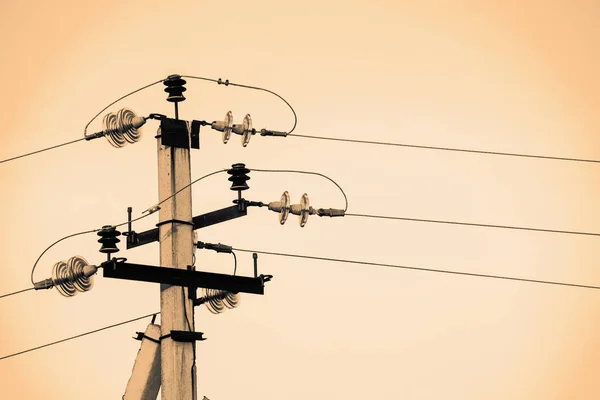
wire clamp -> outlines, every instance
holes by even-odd
[[[136,335],[138,336],[132,337],[134,340],[141,341],[145,338],[146,339],[158,344],[160,344],[160,339],[155,339],[144,334],[144,332],[136,332]]]
[[[203,337],[203,332],[195,332],[175,330],[171,330],[169,334],[164,335],[159,338],[160,341],[170,337],[173,341],[187,343],[192,343],[196,341],[203,341],[207,339]]]
[[[193,226],[195,225],[193,223],[189,221],[185,221],[176,219],[172,219],[168,220],[162,221],[156,224],[156,227],[161,227],[159,226],[171,223],[176,223],[188,225]]]

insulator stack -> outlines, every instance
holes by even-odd
[[[282,194],[281,201],[271,202],[267,205],[269,210],[279,213],[279,220],[282,225],[285,223],[289,213],[299,216],[299,222],[301,227],[305,226],[310,215],[317,215],[321,217],[327,216],[332,217],[344,217],[346,211],[343,209],[334,209],[330,208],[326,209],[320,208],[316,209],[310,206],[308,195],[304,193],[300,200],[300,204],[294,204],[290,205],[290,197],[287,191]]]
[[[242,191],[249,189],[247,182],[250,178],[247,174],[251,171],[245,167],[245,164],[241,163],[233,164],[231,169],[226,172],[232,176],[227,179],[232,182],[230,190],[241,192]]]
[[[71,277],[74,285],[77,290],[81,292],[90,291],[93,287],[94,281],[92,276],[96,270],[96,266],[90,266],[88,262],[84,258],[79,256],[76,256],[69,259],[67,263],[67,267],[71,273]]]
[[[79,292],[83,292],[91,290],[93,286],[93,276],[97,270],[97,266],[91,265],[81,256],[74,256],[68,260],[57,262],[52,269],[52,277],[43,281],[37,282],[33,285],[36,290],[45,289],[56,287],[58,292],[65,297],[70,297],[74,296]]]
[[[77,295],[77,290],[72,280],[72,274],[67,265],[66,261],[60,261],[53,265],[52,272],[52,280],[58,292],[62,295],[66,297],[71,297]]]
[[[103,131],[97,134],[92,135],[92,137],[96,137],[105,136],[110,144],[115,148],[119,148],[123,147],[129,143],[134,143],[140,141],[142,136],[141,126],[145,124],[146,120],[144,117],[137,116],[132,109],[124,108],[115,113],[106,114],[103,120]]]
[[[222,132],[222,139],[224,144],[227,143],[231,135],[233,123],[233,119],[232,112],[228,111],[223,121],[216,121],[212,122],[211,127],[213,129]]]
[[[243,125],[243,132],[241,140],[244,148],[247,146],[251,138],[253,133],[252,128],[252,120],[250,114],[248,114],[244,117],[242,127]]]
[[[109,260],[111,254],[119,251],[117,245],[120,241],[117,237],[122,234],[113,226],[107,225],[108,226],[103,226],[101,230],[96,234],[101,237],[98,242],[102,244],[100,251],[102,253],[106,253]]]
[[[226,308],[232,309],[239,305],[240,297],[238,293],[235,294],[230,292],[214,289],[210,289],[202,288],[203,302],[206,306],[209,311],[214,314],[218,314],[224,312]]]
[[[310,203],[308,197],[309,196],[305,193],[301,196],[300,204],[295,204],[290,206],[290,212],[295,215],[299,215],[299,222],[301,227],[304,227],[308,219],[309,215],[314,214],[314,210],[310,207]]]
[[[232,132],[242,136],[241,139],[243,146],[246,147],[250,141],[251,137],[255,132],[252,127],[252,120],[250,114],[247,114],[244,118],[242,124],[236,124],[232,126]]]
[[[179,75],[171,75],[162,83],[167,87],[163,90],[168,93],[167,101],[176,103],[186,100],[182,93],[186,91],[186,89],[184,86],[187,82]]]
[[[240,298],[240,294],[238,293],[224,292],[223,303],[227,308],[231,309],[235,308],[239,306]]]
[[[285,224],[289,213],[290,200],[290,196],[288,192],[284,191],[281,197],[281,200],[277,202],[270,202],[268,205],[268,209],[279,213],[279,221],[281,225]]]

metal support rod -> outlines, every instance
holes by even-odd
[[[255,279],[258,275],[258,267],[257,263],[258,255],[257,253],[253,253],[254,272],[254,274]]]
[[[128,234],[131,235],[132,227],[132,207],[128,207],[127,209],[128,219]]]

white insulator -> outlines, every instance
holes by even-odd
[[[112,113],[106,114],[103,120],[103,132],[108,141],[113,147],[118,148],[123,147],[128,144],[118,127],[117,114],[110,112]]]
[[[112,146],[118,148],[123,147],[129,143],[134,143],[139,141],[143,135],[139,128],[146,123],[146,119],[143,117],[139,117],[130,109],[124,108],[115,113],[106,114],[103,120],[103,130],[102,132]]]
[[[72,282],[77,290],[83,292],[91,290],[93,287],[94,282],[93,275],[97,272],[97,267],[88,263],[82,256],[74,256],[67,261],[67,266],[71,275]]]
[[[270,202],[268,205],[268,209],[279,213],[279,222],[283,225],[286,221],[289,213],[290,201],[290,195],[286,190],[282,195],[280,201],[276,202]]]
[[[314,213],[310,206],[308,195],[304,193],[300,200],[300,204],[294,204],[290,206],[290,212],[295,215],[299,215],[299,222],[301,227],[304,227],[308,219],[309,215]]]
[[[233,123],[233,119],[232,112],[228,111],[223,121],[216,121],[211,124],[211,128],[216,130],[222,132],[222,137],[223,143],[227,143],[230,138],[232,130]]]
[[[145,124],[146,121],[144,117],[137,116],[133,110],[126,108],[122,108],[117,114],[117,120],[118,128],[127,142],[132,143],[137,142],[141,140],[142,136],[141,126]]]
[[[206,299],[205,304],[208,309],[211,313],[216,314],[222,313],[225,309],[222,299],[221,291],[214,289],[209,289],[203,288],[202,291],[203,297]]]
[[[248,114],[244,117],[242,125],[243,127],[243,131],[241,141],[242,139],[243,148],[247,146],[252,136],[252,120],[250,114]]]
[[[75,296],[78,292],[75,286],[72,281],[71,270],[64,261],[60,261],[53,265],[52,272],[52,280],[55,286],[60,294],[66,297],[70,297]]]
[[[227,308],[232,309],[238,307],[240,302],[240,295],[241,294],[237,293],[225,292],[227,293],[223,293],[224,297],[223,299],[223,303]]]

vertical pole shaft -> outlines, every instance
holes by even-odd
[[[187,188],[162,204],[159,214],[160,221],[170,221],[159,226],[160,258],[160,265],[173,268],[186,269],[188,265],[192,265],[193,241],[191,202],[191,188]],[[193,367],[195,344],[176,342],[169,338],[161,340],[161,399],[166,400],[196,400],[195,379]],[[190,161],[190,150],[186,148],[177,148],[163,145],[158,137],[159,200],[165,199],[191,182]],[[194,315],[192,301],[188,299],[186,288],[161,284],[160,290],[161,312],[161,335],[168,335],[171,330],[194,330]],[[189,221],[190,225],[172,221]]]

